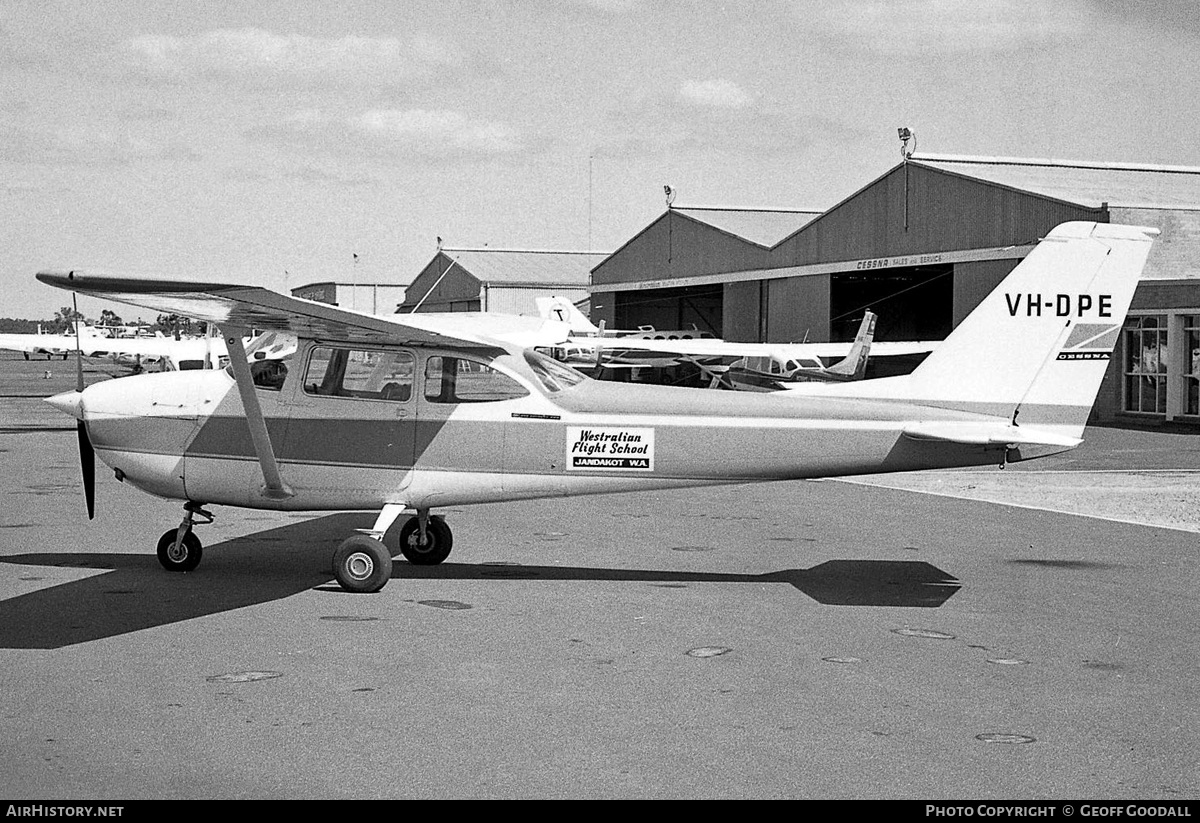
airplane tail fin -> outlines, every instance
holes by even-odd
[[[910,375],[840,384],[828,392],[842,396],[897,399],[1005,418],[1011,434],[1019,427],[1034,427],[1054,439],[1080,438],[1119,339],[1121,329],[1157,229],[1101,223],[1071,222],[1055,227]],[[935,432],[922,432],[937,440]]]
[[[544,319],[555,320],[567,323],[572,331],[590,334],[595,334],[600,331],[569,299],[559,296],[535,298],[539,313]]]
[[[825,371],[853,380],[859,380],[864,377],[871,347],[877,318],[876,314],[868,310],[865,313],[851,349],[846,358],[828,367]]]

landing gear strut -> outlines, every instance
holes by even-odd
[[[192,531],[194,525],[213,523],[213,516],[198,504],[188,501],[185,505],[185,514],[179,526],[164,533],[158,542],[157,555],[162,566],[169,571],[185,572],[194,570],[200,563],[202,556],[202,544]],[[199,522],[195,520],[196,515],[205,518]]]

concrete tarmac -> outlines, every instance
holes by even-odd
[[[1185,497],[1200,486],[1194,436],[1093,429],[1084,448],[1044,462],[1038,509],[958,496],[972,478],[910,476],[909,489],[842,481],[800,482],[479,506],[444,512],[455,532],[455,553],[440,567],[418,568],[398,560],[393,578],[378,595],[348,595],[334,583],[329,565],[335,545],[373,514],[289,515],[215,508],[217,523],[199,528],[205,560],[192,574],[167,574],[153,555],[159,534],[178,524],[182,507],[123,486],[98,465],[97,518],[86,520],[72,422],[39,402],[34,391],[0,398],[0,780],[5,799],[113,800],[153,798],[828,798],[1185,800],[1200,797],[1200,568],[1195,531],[1166,515],[1159,526],[1105,518],[1105,512],[1065,513],[1055,493],[1067,471],[1130,477],[1168,474]],[[1038,476],[1030,464],[985,476],[1027,490]],[[0,362],[0,390],[29,365]]]

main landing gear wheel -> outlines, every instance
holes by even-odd
[[[425,531],[425,542],[421,541],[419,517],[412,517],[403,526],[400,532],[400,551],[409,562],[415,565],[436,565],[444,561],[451,552],[453,542],[452,531],[441,516],[433,516],[428,519]]]
[[[336,549],[333,560],[333,572],[339,584],[348,591],[359,593],[371,593],[381,590],[391,576],[393,567],[391,555],[386,546],[380,541],[365,535],[356,535],[346,540]]]
[[[164,533],[158,542],[157,551],[158,558],[163,567],[169,571],[189,572],[195,569],[200,563],[202,556],[202,543],[191,530],[187,531],[182,540],[177,542],[178,529],[173,528]]]

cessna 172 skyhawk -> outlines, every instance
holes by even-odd
[[[55,406],[78,417],[88,507],[95,493],[87,469],[94,451],[121,479],[157,496],[185,501],[183,521],[160,538],[157,555],[167,569],[189,571],[200,562],[201,546],[192,529],[210,504],[281,510],[376,510],[375,526],[346,540],[334,552],[334,576],[348,591],[378,591],[392,575],[392,554],[381,538],[403,514],[399,551],[413,564],[441,563],[451,551],[451,531],[434,508],[508,500],[994,464],[1058,453],[1078,445],[1157,229],[1077,222],[1057,226],[915,371],[907,375],[841,383],[818,383],[779,393],[736,393],[596,381],[527,348],[410,314],[376,318],[247,286],[101,276],[78,272],[40,272],[38,279],[50,285],[216,323],[232,353],[229,370],[159,373],[108,381],[50,399]],[[283,382],[257,386],[240,340],[251,327],[292,333],[300,340]]]

